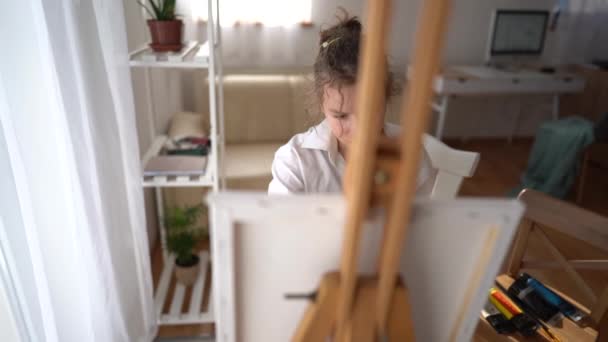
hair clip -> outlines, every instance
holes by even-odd
[[[321,45],[322,48],[326,48],[331,44],[340,39],[342,37],[338,37],[333,39],[332,40],[323,42]]]

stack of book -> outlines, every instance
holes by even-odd
[[[205,126],[202,115],[195,113],[184,113],[176,113],[172,119],[168,135],[168,139],[160,154],[151,158],[144,167],[144,176],[191,176],[204,175],[206,170],[207,162],[207,156],[210,150],[211,142],[205,133]]]

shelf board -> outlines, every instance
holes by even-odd
[[[197,41],[191,41],[183,45],[185,46],[178,52],[168,52],[162,53],[154,52],[148,45],[144,45],[137,49],[129,53],[129,65],[135,67],[177,68],[198,69],[205,69],[209,67],[209,46],[208,42],[200,43]]]
[[[188,176],[176,175],[148,176],[142,176],[142,183],[143,187],[210,187],[214,185],[214,177],[211,154],[211,150],[207,157],[207,166],[204,174],[200,175],[192,175]],[[168,138],[166,135],[161,135],[156,137],[142,159],[142,169],[147,164],[149,160],[160,153]]]
[[[149,176],[143,177],[143,187],[209,187],[213,186],[213,179],[209,172],[207,174],[200,176]]]
[[[176,325],[191,324],[214,323],[213,304],[213,294],[211,290],[206,291],[207,277],[209,271],[209,262],[210,260],[208,251],[202,251],[199,253],[200,263],[200,269],[199,274],[194,285],[187,287],[175,281],[174,277],[174,256],[170,256],[165,262],[155,294],[154,299],[158,325]],[[208,299],[208,304],[206,310],[203,306],[205,292],[209,292]],[[185,300],[188,291],[190,291],[190,295],[186,311],[185,307]],[[169,291],[170,285],[175,282],[175,287],[172,293]],[[166,303],[170,303],[168,311],[163,310]]]

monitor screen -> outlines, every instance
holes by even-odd
[[[501,55],[538,55],[542,54],[549,13],[548,11],[518,10],[497,10],[495,14],[490,53],[492,56]]]

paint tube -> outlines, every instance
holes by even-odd
[[[581,321],[585,316],[585,314],[579,310],[573,305],[558,295],[548,288],[544,286],[541,282],[530,276],[524,273],[524,276],[527,276],[527,284],[531,287],[547,302],[553,305],[558,308],[561,312],[575,322]]]
[[[503,315],[513,323],[518,332],[525,336],[531,336],[535,334],[539,326],[537,322],[520,308],[505,294],[493,287],[490,291],[489,300]]]

